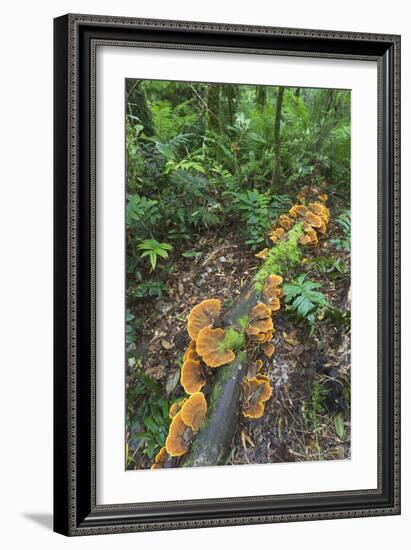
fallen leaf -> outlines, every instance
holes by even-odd
[[[344,439],[345,431],[344,421],[343,414],[339,413],[334,416],[334,417],[333,421],[336,433],[337,433],[338,437],[342,440]]]
[[[167,350],[172,349],[170,348],[174,347],[174,344],[164,339],[162,339],[161,342],[162,347]]]
[[[306,347],[302,344],[298,344],[291,348],[290,355],[294,356],[298,356],[302,354],[304,352],[305,348]]]
[[[170,373],[167,378],[165,386],[166,392],[168,397],[171,394],[177,385],[180,379],[180,369],[176,369],[175,371]]]

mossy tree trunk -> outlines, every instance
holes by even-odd
[[[241,383],[247,372],[248,367],[247,356],[245,352],[241,351],[236,354],[236,358],[231,364],[218,368],[211,391],[207,398],[208,404],[207,421],[196,436],[190,451],[183,461],[182,466],[206,466],[226,463],[237,426],[240,408],[241,388]],[[254,289],[253,285],[249,284],[243,290],[223,317],[222,322],[223,326],[239,326],[239,320],[247,316],[258,301],[260,293]]]
[[[236,359],[230,364],[220,368],[213,385],[212,391],[208,399],[208,408],[207,421],[197,434],[189,451],[182,463],[183,467],[200,466],[208,466],[226,463],[231,448],[237,425],[240,408],[241,382],[247,371],[247,354],[241,351],[236,354]]]

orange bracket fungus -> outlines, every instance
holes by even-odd
[[[322,222],[321,218],[317,215],[310,211],[308,211],[305,217],[305,221],[313,227],[317,228],[322,226]]]
[[[285,232],[285,230],[281,227],[272,231],[269,235],[270,240],[275,244],[280,238],[284,236]]]
[[[281,305],[279,297],[283,294],[279,286],[283,280],[281,276],[275,275],[271,275],[266,279],[263,291],[263,296],[265,302],[272,312],[280,310]]]
[[[265,295],[265,301],[267,305],[273,313],[274,312],[279,311],[281,307],[281,303],[279,298],[275,295],[273,296]]]
[[[272,274],[267,277],[265,284],[265,290],[271,287],[277,288],[283,281],[283,279],[282,277],[278,275]]]
[[[317,235],[315,231],[311,231],[313,232],[308,232],[304,235],[299,238],[299,243],[303,245],[309,245],[313,246],[318,244],[318,240]]]
[[[200,361],[201,357],[197,354],[196,349],[196,342],[193,340],[191,340],[184,354],[183,358],[183,362],[184,362],[188,359],[190,359],[196,361]]]
[[[279,217],[279,221],[278,222],[281,227],[288,231],[293,225],[294,223],[294,219],[293,219],[288,216],[284,214]]]
[[[256,335],[261,332],[267,332],[273,330],[274,326],[273,325],[270,309],[263,303],[258,303],[252,310],[250,314],[248,327],[246,331],[248,335]]]
[[[193,430],[182,420],[182,411],[180,410],[174,417],[171,422],[168,435],[166,439],[166,449],[169,455],[175,457],[183,456],[189,449],[193,435]]]
[[[190,426],[194,432],[198,431],[205,419],[207,412],[207,403],[203,393],[198,392],[191,395],[189,399],[185,402],[181,410],[181,417],[183,421],[186,425]]]
[[[180,410],[182,406],[187,399],[185,398],[184,398],[180,400],[179,401],[172,404],[169,410],[169,416],[172,420]]]
[[[275,350],[275,346],[271,343],[269,342],[265,342],[262,344],[262,348],[264,352],[267,357],[271,357]]]
[[[267,335],[271,335],[269,336],[272,337],[272,331],[270,331],[266,333],[262,332],[255,334],[250,334],[249,337],[250,342],[261,344],[265,342],[267,338]]]
[[[256,257],[260,259],[266,259],[268,254],[268,248],[264,248],[264,249],[260,251],[261,252],[255,254],[255,258]]]
[[[162,447],[155,457],[155,460],[151,467],[152,470],[157,469],[159,469],[163,467],[164,463],[167,459],[169,456],[166,447]]]
[[[202,358],[206,365],[212,368],[216,368],[231,362],[235,359],[235,353],[229,349],[225,350],[223,346],[225,336],[225,332],[222,328],[213,329],[209,327],[204,327],[198,334],[197,342],[196,344],[197,352]]]
[[[299,204],[301,205],[295,205],[291,208],[289,212],[289,216],[295,219],[298,217],[304,217],[307,213],[308,210],[306,206]]]
[[[182,364],[180,380],[182,386],[187,394],[193,394],[201,390],[202,387],[206,385],[207,381],[207,374],[200,361],[196,361],[189,358]]]
[[[243,403],[242,407],[244,416],[253,419],[261,418],[264,412],[264,403],[269,400],[272,394],[272,389],[266,377],[260,374],[258,378],[245,379],[243,382]]]
[[[329,217],[329,209],[323,204],[315,202],[313,202],[309,204],[309,209],[315,214],[324,219],[325,222],[328,223]]]
[[[188,323],[187,328],[189,335],[192,340],[196,340],[199,333],[202,329],[213,325],[220,315],[221,309],[221,301],[217,299],[207,299],[198,304],[193,308],[188,316]]]

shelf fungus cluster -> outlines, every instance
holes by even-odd
[[[303,204],[294,204],[287,214],[279,215],[278,224],[272,228],[268,236],[271,241],[275,244],[285,236],[287,232],[291,229],[296,222],[303,222],[304,235],[299,238],[299,243],[303,245],[309,245],[313,246],[318,244],[318,234],[325,234],[327,225],[329,221],[329,210],[325,204],[327,200],[327,195],[323,194],[318,197],[318,202],[311,202],[307,205]],[[266,248],[256,254],[256,257],[265,260],[270,250]]]
[[[187,330],[191,340],[184,354],[180,377],[181,385],[188,396],[181,399],[170,407],[170,413],[171,422],[165,445],[156,456],[152,469],[162,468],[167,460],[171,457],[179,457],[187,453],[195,436],[205,419],[207,412],[207,400],[201,391],[210,379],[214,369],[221,367],[230,363],[235,359],[234,349],[239,349],[245,340],[244,334],[230,327],[225,330],[215,325],[219,322],[221,311],[221,302],[217,299],[206,299],[192,308],[187,320]]]
[[[198,304],[193,308],[188,316],[187,330],[191,340],[189,345],[183,357],[183,364],[181,370],[180,382],[185,392],[190,395],[200,391],[207,383],[211,375],[211,370],[222,366],[233,361],[235,357],[234,351],[226,346],[226,332],[221,328],[216,328],[215,325],[218,321],[221,313],[221,302],[217,299],[207,299]]]
[[[303,245],[314,246],[318,245],[318,234],[324,235],[329,221],[329,210],[323,202],[312,202],[307,205],[296,205],[292,207],[289,213],[296,220],[304,221],[303,222],[304,235],[299,238],[299,243]],[[320,196],[324,199],[324,195]]]
[[[280,286],[282,282],[282,277],[275,275],[271,275],[266,279],[261,298],[263,301],[256,304],[250,312],[246,333],[250,343],[257,346],[261,349],[266,357],[271,357],[275,350],[275,346],[271,341],[275,330],[272,315],[280,309],[281,305],[280,300],[282,293]],[[263,416],[265,408],[265,402],[269,400],[272,394],[272,390],[268,376],[262,374],[263,361],[259,358],[248,372],[248,376],[242,381],[242,412],[244,417],[251,419],[257,419]]]
[[[156,457],[151,469],[156,469],[163,468],[166,462],[171,457],[179,457],[188,452],[194,437],[205,420],[207,412],[207,403],[204,395],[200,391],[192,394],[189,398],[184,398],[177,403],[173,403],[169,413],[172,420],[169,429],[165,444],[160,450]]]
[[[265,406],[265,402],[269,400],[272,394],[272,389],[270,385],[268,377],[264,375],[257,374],[255,377],[244,379],[242,384],[243,390],[243,415],[248,418],[253,419],[257,419],[263,417]]]

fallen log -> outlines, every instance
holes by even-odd
[[[198,466],[211,466],[225,463],[228,457],[238,420],[241,389],[241,382],[247,371],[247,353],[240,351],[232,363],[220,369],[215,379],[209,398],[207,421],[196,435],[188,455],[184,459],[181,465],[185,467]]]

